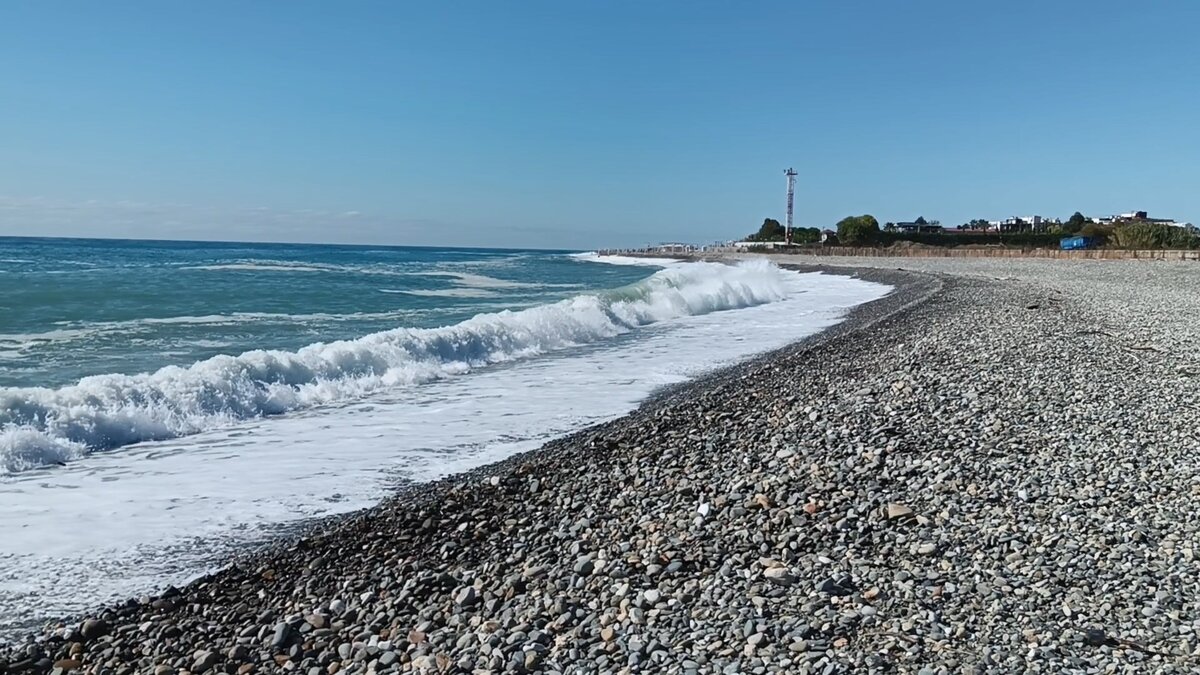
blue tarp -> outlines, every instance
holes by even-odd
[[[1060,248],[1063,250],[1077,250],[1090,248],[1091,238],[1080,236],[1075,237],[1063,238],[1060,242]]]

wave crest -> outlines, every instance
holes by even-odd
[[[521,310],[481,314],[453,326],[428,329],[399,328],[345,341],[312,344],[296,351],[256,350],[236,356],[220,355],[186,367],[172,366],[137,375],[108,374],[88,377],[63,388],[0,388],[0,468],[9,473],[70,460],[89,453],[139,442],[179,437],[254,417],[268,416],[358,397],[380,389],[419,383],[466,373],[476,368],[608,339],[643,326],[686,316],[747,307],[786,298],[785,272],[761,260],[732,265],[699,262],[662,269],[641,282],[608,292],[584,294],[554,303]]]

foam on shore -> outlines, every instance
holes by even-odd
[[[483,366],[512,361],[600,341],[664,321],[775,302],[788,296],[785,271],[762,261],[730,266],[712,263],[681,265],[658,271],[640,283],[602,293],[584,294],[551,304],[521,310],[481,314],[453,326],[430,329],[398,328],[347,341],[312,344],[297,351],[253,350],[236,356],[222,355],[185,367],[169,366],[152,373],[98,375],[58,389],[36,388],[0,388],[0,469],[10,473],[72,460],[92,452],[142,442],[180,437],[252,418],[279,414],[361,397],[371,392],[461,375]]]

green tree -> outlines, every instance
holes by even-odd
[[[843,244],[853,246],[870,244],[876,241],[880,231],[879,224],[876,218],[870,215],[844,217],[837,225],[837,233],[839,241]]]
[[[1090,220],[1077,211],[1063,224],[1062,228],[1065,232],[1073,234],[1078,233],[1088,224],[1090,223]]]
[[[923,216],[919,216],[914,222],[916,225],[921,226],[926,225],[928,224],[926,220]]]
[[[770,241],[783,241],[785,236],[785,229],[776,219],[766,218],[757,233],[751,235],[747,239],[751,241],[769,242]]]
[[[793,228],[792,233],[792,243],[801,244],[816,243],[820,241],[821,232],[818,228],[812,227],[805,227],[801,228]]]
[[[1105,245],[1113,233],[1113,228],[1090,222],[1080,228],[1076,234],[1092,239],[1098,245]]]
[[[1116,226],[1109,241],[1118,247],[1128,249],[1188,249],[1197,247],[1200,243],[1194,235],[1181,227],[1175,227],[1161,223],[1131,222]]]

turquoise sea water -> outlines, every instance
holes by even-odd
[[[653,266],[604,264],[565,252],[85,240],[9,239],[0,241],[0,470],[9,473],[58,464],[137,443],[178,438],[250,420],[351,402],[375,394],[404,391],[499,364],[567,355],[606,344],[641,327],[784,300],[790,275],[764,263],[749,267],[696,263],[657,270]]]
[[[652,268],[580,264],[562,252],[431,248],[97,240],[0,238],[0,387],[63,386],[86,376],[108,373],[130,374],[256,349],[295,350],[313,343],[350,339],[400,326],[422,328],[453,325],[479,313],[544,304],[586,291],[622,286],[650,275]]]
[[[398,482],[428,481],[533,449],[552,438],[625,414],[659,388],[786,344],[839,321],[849,307],[886,295],[889,288],[845,277],[790,272],[759,260],[734,265],[615,259],[563,252],[28,239],[0,239],[0,640],[45,621],[185,582],[296,523],[369,506],[392,492]]]

